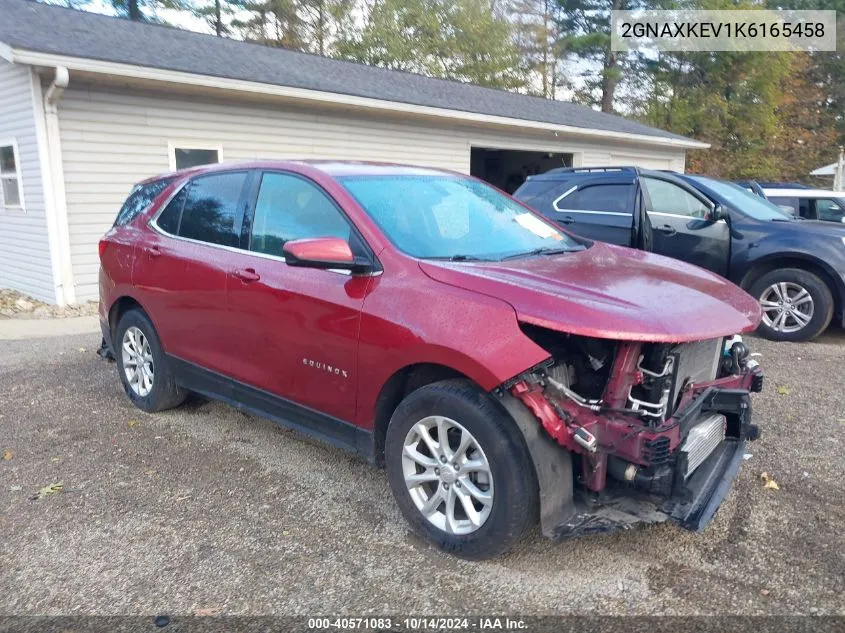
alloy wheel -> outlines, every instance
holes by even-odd
[[[152,353],[148,338],[144,334],[138,327],[132,326],[125,331],[122,342],[122,364],[127,381],[134,393],[141,397],[146,397],[152,391],[154,376],[154,366]]]
[[[809,291],[800,285],[792,282],[777,282],[766,288],[761,295],[759,301],[763,311],[763,321],[765,325],[775,331],[785,333],[791,333],[799,331],[808,325],[814,316],[815,307],[813,299]]]
[[[404,441],[402,464],[405,483],[415,506],[433,525],[450,534],[460,535],[469,534],[479,529],[488,518],[492,509],[494,492],[490,466],[484,452],[472,434],[456,421],[444,416],[428,416],[411,427]]]

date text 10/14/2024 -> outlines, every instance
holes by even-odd
[[[340,617],[336,618],[326,617],[309,618],[307,624],[308,628],[314,630],[405,630],[409,631],[454,630],[527,630],[527,623],[520,618],[504,617],[421,617]]]

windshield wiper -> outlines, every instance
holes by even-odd
[[[553,255],[584,250],[585,246],[553,247],[546,246],[534,249],[530,251],[513,254],[501,258],[501,261],[526,257],[545,255]]]

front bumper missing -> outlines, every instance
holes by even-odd
[[[688,478],[683,475],[687,472],[684,453],[675,451],[671,464],[674,474],[671,492],[668,496],[659,496],[635,489],[619,481],[608,479],[607,487],[598,494],[588,491],[576,492],[566,519],[554,526],[543,525],[544,534],[556,541],[594,533],[633,528],[639,524],[670,521],[687,530],[700,531],[709,524],[726,497],[742,463],[747,441],[755,439],[759,436],[759,428],[751,422],[752,414],[750,395],[746,390],[710,388],[701,393],[678,421],[685,433],[700,420],[717,413],[726,417],[726,436]]]

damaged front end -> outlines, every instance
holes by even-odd
[[[750,393],[762,390],[763,373],[739,337],[713,339],[688,343],[640,343],[573,336],[531,325],[522,325],[523,332],[552,355],[549,359],[503,384],[497,392],[523,432],[529,445],[540,484],[542,525],[545,536],[557,539],[669,519],[690,530],[701,530],[712,518],[727,493],[742,461],[745,442],[759,437],[759,429],[751,421]]]

